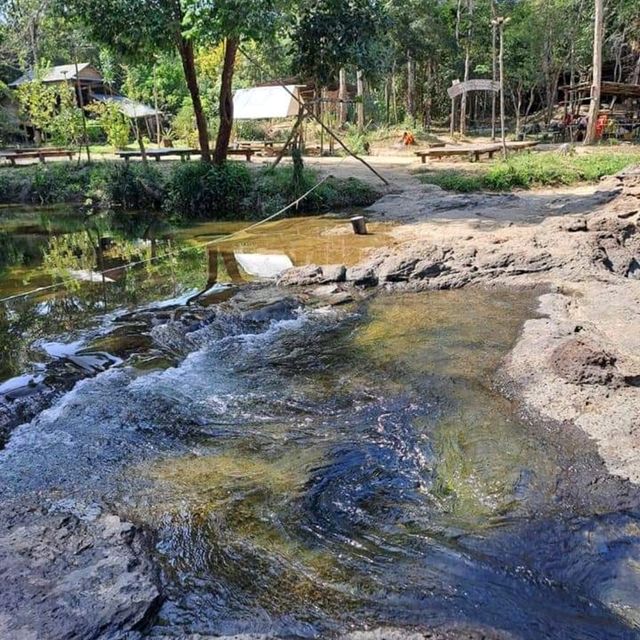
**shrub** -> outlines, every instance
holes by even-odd
[[[243,140],[262,140],[267,137],[267,133],[265,125],[261,123],[257,123],[254,121],[237,121],[235,124],[235,133],[237,138]]]
[[[128,210],[140,210],[145,209],[160,210],[165,196],[162,176],[157,170],[140,163],[120,164],[118,163],[95,168],[91,176],[89,191],[89,195],[100,200],[103,206],[110,208],[115,206]]]
[[[108,143],[117,150],[124,149],[128,145],[130,138],[130,126],[128,121],[120,111],[118,105],[114,102],[95,102],[87,108],[97,115],[99,125],[104,132],[106,136]]]
[[[252,191],[252,178],[247,168],[242,164],[230,162],[218,167],[201,162],[182,163],[175,168],[167,184],[167,193],[165,208],[169,213],[192,218],[209,218],[226,219],[239,216],[243,212],[245,201]]]

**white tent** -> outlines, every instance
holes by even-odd
[[[237,90],[234,95],[234,119],[242,120],[271,119],[293,117],[299,113],[299,102],[290,94],[292,93],[300,100],[299,88],[295,85],[288,85],[286,90],[283,86],[275,86],[259,87]]]

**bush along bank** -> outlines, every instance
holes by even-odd
[[[258,219],[277,211],[305,193],[320,180],[312,170],[289,167],[251,169],[237,162],[229,162],[219,167],[200,162],[177,163],[156,168],[138,163],[117,163],[101,162],[90,165],[79,165],[75,163],[56,163],[11,169],[0,171],[0,204],[28,204],[41,205],[67,203],[82,203],[106,209],[163,211],[171,219]],[[298,205],[297,213],[315,213],[353,206],[368,206],[381,195],[368,185],[356,179],[338,179],[331,177]]]

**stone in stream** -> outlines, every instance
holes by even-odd
[[[122,638],[126,632],[141,628],[155,613],[161,601],[155,570],[145,554],[143,536],[132,524],[124,522],[114,515],[100,515],[100,510],[87,509],[84,519],[68,513],[44,513],[35,507],[20,513],[6,513],[0,531],[0,638],[22,640],[87,640],[95,638]]]

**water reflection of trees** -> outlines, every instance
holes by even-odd
[[[127,240],[113,234],[113,244],[104,251],[104,262],[109,280],[88,282],[72,278],[71,271],[96,268],[95,246],[86,231],[59,237],[49,245],[44,257],[44,262],[53,279],[60,283],[60,287],[45,293],[16,299],[0,304],[0,381],[24,371],[43,354],[33,354],[32,343],[45,337],[60,336],[69,339],[98,322],[108,313],[139,306],[202,289],[208,281],[208,268],[206,251],[197,247],[177,246],[169,240],[156,243]],[[130,261],[146,261],[131,267],[125,265]]]

